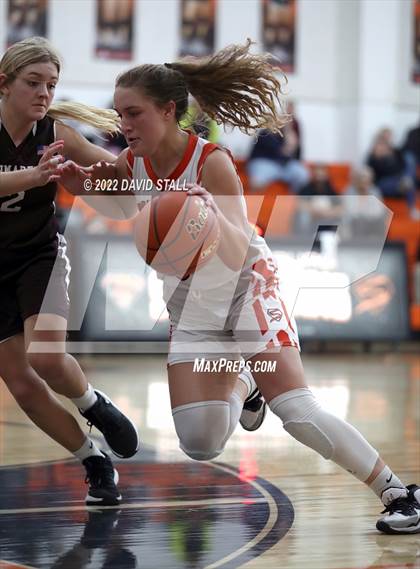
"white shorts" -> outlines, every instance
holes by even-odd
[[[215,289],[200,291],[190,291],[186,285],[180,285],[172,296],[167,305],[171,323],[168,365],[193,361],[197,358],[238,360],[242,357],[247,360],[259,353],[284,346],[292,346],[300,349],[295,320],[289,313],[281,296],[276,275],[277,267],[272,259],[259,259],[251,268],[243,272],[238,284],[227,283]]]

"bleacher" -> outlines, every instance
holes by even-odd
[[[248,215],[251,222],[259,227],[264,233],[270,221],[270,236],[287,236],[291,231],[296,205],[296,196],[291,195],[286,184],[278,182],[267,186],[261,195],[262,205],[260,200],[252,199],[247,199]],[[420,245],[420,222],[413,220],[410,216],[406,200],[387,198],[384,204],[394,213],[388,235],[388,240],[403,242],[406,250],[408,267],[411,329],[416,332],[420,332],[420,304],[414,304],[414,272],[417,252]],[[333,187],[340,193],[344,192],[350,181],[351,166],[347,163],[337,163],[328,165],[328,172]],[[130,231],[132,226],[131,222],[110,220],[104,220],[107,230],[115,234],[124,234]],[[236,166],[244,188],[245,196],[249,195],[249,186],[245,161],[237,161]],[[59,207],[70,208],[74,199],[63,189],[59,194]],[[95,211],[80,201],[84,219],[87,224],[97,218]],[[272,215],[274,204],[277,196],[288,196],[288,199],[282,200],[281,215]]]
[[[420,222],[411,218],[405,199],[387,198],[383,202],[394,213],[388,234],[388,241],[394,241],[403,242],[406,250],[408,266],[410,305],[410,315],[411,329],[420,333],[420,304],[414,304],[414,273],[416,258],[420,245]],[[257,218],[256,208],[260,208],[255,199],[247,201],[249,218],[255,222],[264,232],[270,219],[270,235],[285,236],[290,231],[296,205],[296,197],[291,195],[285,183],[273,183],[266,187],[263,198],[263,203]],[[339,193],[343,192],[350,182],[351,166],[346,163],[337,163],[328,165],[328,172],[332,185]],[[244,161],[237,162],[237,169],[243,185],[245,194],[249,195],[248,189],[249,185]],[[281,216],[270,216],[277,196],[289,196],[288,200],[283,200],[282,205]]]

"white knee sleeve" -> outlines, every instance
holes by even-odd
[[[180,447],[187,455],[196,460],[209,460],[216,457],[221,453],[229,431],[230,423],[230,407],[227,401],[206,401],[188,404],[176,407],[172,411],[176,431],[180,441]]]
[[[324,458],[332,460],[362,481],[366,480],[370,475],[378,458],[378,453],[361,435],[354,427],[323,409],[309,389],[303,388],[290,391],[276,397],[269,403],[270,408],[283,422],[285,430],[289,432],[297,440],[321,454]]]
[[[229,399],[229,427],[222,444],[222,448],[223,448],[233,433],[237,426],[243,409],[243,401],[236,393],[232,393]]]

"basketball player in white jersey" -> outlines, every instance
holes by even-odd
[[[187,109],[189,93],[195,98],[208,116],[220,124],[234,125],[250,135],[261,128],[279,132],[285,120],[278,109],[281,87],[266,56],[250,54],[249,43],[244,46],[231,46],[206,59],[182,60],[171,64],[138,66],[117,77],[114,101],[129,148],[120,155],[115,165],[100,164],[89,171],[94,178],[114,177],[148,181],[156,187],[160,179],[192,184],[190,193],[202,196],[217,214],[222,236],[217,256],[195,274],[182,280],[164,276],[164,295],[171,321],[171,345],[168,360],[168,375],[173,417],[181,448],[190,458],[209,461],[219,455],[240,420],[245,428],[255,429],[261,424],[265,411],[265,401],[293,437],[339,465],[371,488],[383,502],[387,514],[377,522],[377,529],[387,533],[420,533],[420,488],[414,485],[406,486],[379,457],[378,453],[355,428],[323,409],[307,386],[301,361],[296,326],[279,293],[277,270],[270,251],[262,237],[250,236],[241,185],[230,156],[226,150],[180,129],[179,123]],[[223,370],[214,372],[193,370],[197,356],[215,361],[224,358],[236,361],[242,357],[252,368],[254,373]],[[80,179],[85,174],[72,163],[63,166],[64,184],[77,184],[73,175],[77,170]],[[275,362],[275,372],[265,373],[256,370],[260,361]],[[139,203],[152,197],[138,194]]]
[[[80,428],[76,420],[62,405],[51,390],[70,398],[89,423],[100,429],[114,453],[123,458],[134,455],[138,447],[138,436],[135,427],[104,394],[92,388],[76,360],[69,354],[52,350],[48,353],[27,350],[34,341],[64,346],[69,305],[68,286],[70,268],[63,236],[58,235],[54,202],[56,192],[57,166],[63,159],[61,154],[65,145],[66,155],[85,164],[101,159],[114,160],[113,155],[92,144],[58,119],[72,118],[95,126],[109,132],[118,130],[114,112],[96,109],[75,103],[52,104],[55,88],[60,74],[60,59],[51,45],[44,38],[31,38],[10,46],[0,61],[0,376],[21,408],[37,426],[79,459],[86,469],[89,488],[86,500],[88,505],[118,505],[122,499],[116,485],[117,475],[110,460]]]

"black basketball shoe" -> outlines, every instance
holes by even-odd
[[[264,420],[267,409],[267,405],[264,399],[257,387],[256,387],[244,402],[243,410],[240,419],[240,423],[243,428],[248,431],[255,431],[260,427]]]
[[[119,476],[110,459],[104,452],[104,457],[98,456],[92,456],[87,458],[83,461],[86,471],[86,477],[85,482],[89,484],[89,488],[86,498],[86,506],[113,506],[121,504],[121,496],[117,487]]]
[[[409,534],[420,533],[420,487],[413,484],[407,487],[408,493],[406,497],[399,497],[392,501],[385,509],[382,513],[388,514],[377,521],[376,528],[380,531],[387,534]]]
[[[128,458],[132,456],[137,452],[139,445],[139,439],[136,427],[115,405],[105,394],[98,390],[94,390],[97,396],[97,400],[94,405],[80,414],[88,420],[88,426],[95,426],[103,435],[107,443],[114,454],[121,458]]]

